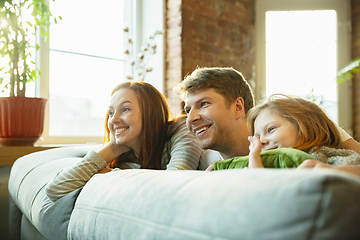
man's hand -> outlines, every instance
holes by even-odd
[[[207,167],[205,171],[214,171],[214,166],[213,165],[215,162],[222,161],[220,160],[216,161],[214,161]]]
[[[334,166],[329,165],[319,161],[315,160],[308,159],[301,163],[298,167],[298,169],[309,168],[331,168]]]
[[[306,160],[302,163],[301,163],[297,169],[317,168],[327,168],[344,171],[355,175],[359,177],[360,177],[360,165],[341,165],[335,166],[327,164],[324,163],[316,160],[312,160],[308,159],[310,160]]]

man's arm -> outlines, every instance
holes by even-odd
[[[354,138],[350,138],[343,142],[344,148],[352,150],[358,152],[360,155],[360,143],[353,139]]]
[[[360,155],[360,143],[352,138],[345,130],[337,125],[336,125],[338,129],[340,135],[340,139],[343,144],[343,147],[346,149],[352,150],[358,152]]]

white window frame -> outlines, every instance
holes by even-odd
[[[338,71],[351,61],[351,17],[350,0],[256,0],[256,22],[256,74],[257,78],[256,82],[255,95],[257,99],[266,96],[266,55],[265,26],[265,15],[266,11],[287,11],[310,10],[335,10],[337,13],[337,20],[338,24],[337,33],[337,71]],[[344,83],[337,84],[338,92],[338,124],[351,135],[353,134],[352,119],[352,85],[351,81],[347,81]]]
[[[135,41],[134,48],[134,57],[141,48],[141,44],[146,37],[157,29],[164,29],[163,0],[154,0],[150,1],[142,0],[125,0],[125,9],[132,9],[129,11],[124,11],[124,22],[130,24],[129,28],[134,39],[140,39],[140,41]],[[38,36],[37,41],[39,43],[40,47],[36,54],[36,63],[37,67],[41,72],[41,76],[36,83],[36,91],[35,96],[49,99],[49,42]],[[49,133],[49,103],[47,103],[45,111],[44,130],[42,136],[41,135],[42,140],[37,142],[36,145],[55,145],[74,144],[97,143],[103,143],[103,136],[79,136],[75,137],[71,136],[50,136]],[[158,52],[151,61],[154,71],[147,74],[145,80],[146,81],[152,84],[161,92],[163,92],[164,86],[164,49],[163,45],[164,39],[160,37],[156,39],[158,47]],[[154,24],[154,16],[158,16],[156,18],[157,24]],[[112,89],[108,89],[110,94]],[[105,123],[105,115],[104,117],[104,125]],[[150,10],[153,13],[149,14]]]

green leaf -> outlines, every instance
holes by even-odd
[[[341,83],[348,80],[352,79],[353,75],[359,72],[360,62],[360,57],[356,57],[358,58],[353,59],[350,63],[338,72],[337,75],[336,79],[338,83]]]
[[[1,78],[1,83],[4,84],[4,81],[10,80],[9,76],[10,76],[12,72],[20,72],[21,74],[20,81],[24,83],[34,80],[39,76],[38,70],[36,69],[34,61],[30,61],[31,54],[28,50],[30,46],[29,41],[30,36],[34,34],[34,30],[39,29],[42,36],[47,40],[49,35],[49,27],[52,16],[48,4],[43,0],[0,0],[0,21],[5,20],[7,23],[7,27],[2,27],[0,30],[0,55],[6,59],[12,59],[0,66]],[[21,21],[21,15],[31,15],[34,17],[31,19],[27,18],[23,25]],[[13,69],[14,66],[13,61],[17,61],[20,68],[19,70]],[[8,88],[10,88],[10,84],[8,82],[1,90]],[[35,49],[39,50],[40,46],[35,43]],[[56,21],[62,18],[60,17],[55,17]],[[16,83],[13,83],[16,87]]]

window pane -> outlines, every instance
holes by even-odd
[[[336,75],[337,53],[336,48],[337,44],[336,33],[336,12],[332,10],[322,11],[272,11],[266,12],[266,96],[276,93],[280,93],[300,96],[315,99],[318,104],[322,101],[321,105],[333,121],[337,121],[337,93],[335,77]]]
[[[61,16],[62,20],[51,26],[50,37],[50,54],[49,119],[49,136],[104,136],[103,128],[106,111],[109,102],[111,90],[118,84],[124,80],[123,73],[123,24],[124,1],[110,0],[98,1],[80,0],[74,1],[65,0],[52,2],[51,8],[53,16]]]

